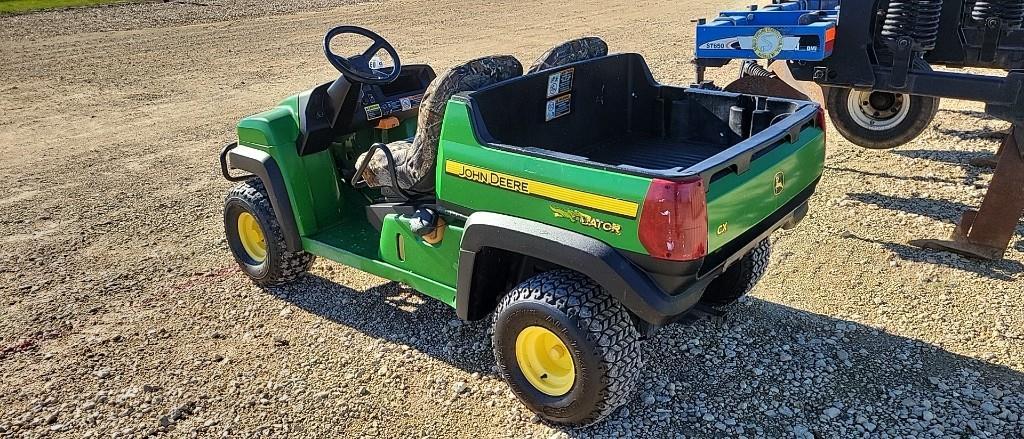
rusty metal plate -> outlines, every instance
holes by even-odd
[[[727,85],[723,90],[728,92],[746,94],[760,96],[779,97],[788,99],[803,100],[811,100],[807,95],[792,87],[780,79],[757,76],[745,76]]]

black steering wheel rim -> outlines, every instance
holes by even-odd
[[[398,53],[390,43],[382,37],[374,32],[364,28],[356,26],[343,25],[333,28],[324,37],[324,52],[329,62],[343,75],[351,81],[368,84],[382,85],[393,82],[401,74],[401,63]],[[353,34],[363,36],[374,42],[364,53],[349,57],[344,57],[336,54],[330,49],[330,44],[333,39],[341,34]],[[373,56],[382,49],[391,57],[394,64],[390,71],[370,69],[369,63]]]

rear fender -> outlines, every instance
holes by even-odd
[[[488,212],[480,212],[470,215],[465,227],[460,250],[456,297],[456,311],[461,319],[475,320],[485,317],[491,310],[485,304],[504,292],[490,291],[485,279],[474,276],[474,272],[488,272],[480,266],[488,262],[479,255],[488,249],[497,249],[547,262],[582,273],[596,282],[640,319],[655,325],[661,325],[684,313],[698,303],[703,290],[702,285],[675,295],[666,294],[653,280],[614,248],[592,237],[526,219]]]

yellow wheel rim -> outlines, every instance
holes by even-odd
[[[518,335],[516,341],[516,358],[520,369],[529,382],[538,390],[550,396],[562,396],[569,392],[575,382],[575,368],[571,353],[568,348],[556,334],[545,328],[538,326],[531,326],[522,330]]]
[[[248,256],[256,262],[261,263],[266,259],[267,253],[267,246],[264,234],[256,218],[250,212],[242,212],[239,216],[237,222],[238,236],[243,247]]]

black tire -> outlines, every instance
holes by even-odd
[[[770,261],[771,247],[770,241],[766,238],[743,257],[710,283],[702,298],[703,302],[717,306],[728,305],[749,293],[763,276],[767,270]]]
[[[263,286],[277,285],[292,281],[308,271],[316,257],[303,251],[293,252],[287,249],[282,232],[263,184],[258,178],[253,178],[235,186],[226,196],[224,210],[224,223],[227,242],[237,263],[243,272],[257,284]],[[239,237],[238,222],[239,216],[246,212],[255,217],[266,243],[266,257],[261,261],[255,259],[245,250]]]
[[[500,302],[495,312],[492,330],[493,349],[500,373],[520,401],[546,421],[562,425],[584,425],[596,422],[614,411],[632,397],[642,365],[640,335],[627,310],[601,287],[582,274],[567,270],[556,270],[537,275],[525,281],[508,293]],[[517,361],[516,340],[523,329],[539,326],[554,333],[569,351],[574,364],[575,376],[571,389],[561,396],[551,396],[539,390],[526,378]]]
[[[890,149],[907,143],[913,140],[926,130],[938,111],[940,103],[940,98],[911,95],[901,96],[900,100],[909,100],[908,109],[906,114],[901,121],[890,128],[876,130],[868,128],[862,123],[858,123],[848,104],[852,93],[860,93],[854,90],[846,88],[827,88],[826,105],[830,119],[835,127],[844,138],[859,146],[870,149]],[[883,93],[884,99],[891,99],[896,95]],[[897,115],[891,118],[896,119]]]

